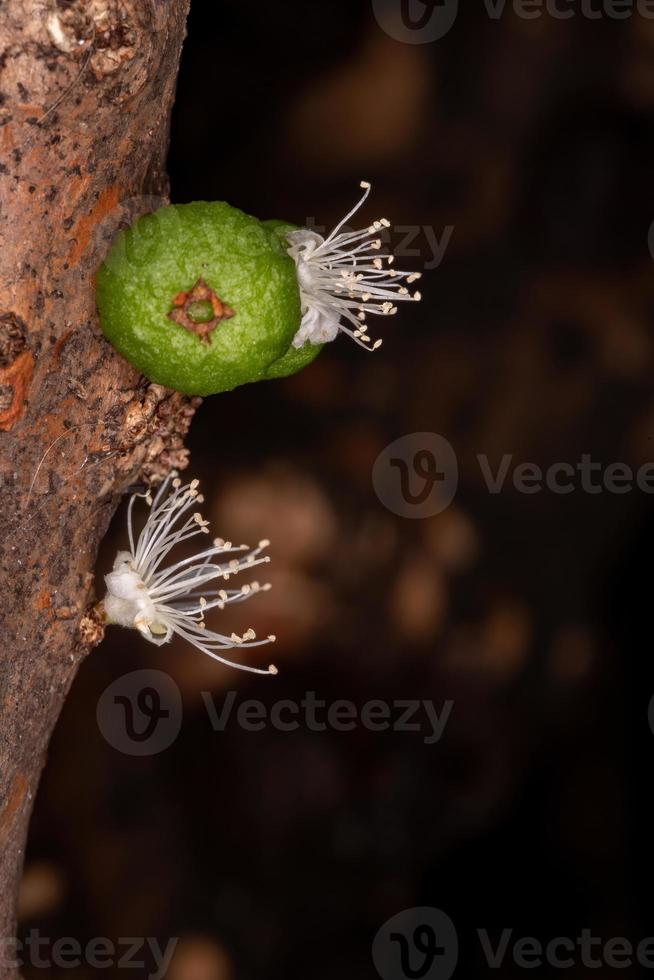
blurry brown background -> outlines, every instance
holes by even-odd
[[[351,207],[363,177],[375,185],[362,222],[385,215],[399,224],[454,230],[442,263],[422,280],[423,303],[380,325],[386,345],[372,357],[342,338],[297,378],[242,389],[205,401],[190,436],[192,475],[202,478],[214,532],[238,541],[272,538],[271,593],[237,609],[226,625],[278,633],[275,681],[229,672],[182,644],[160,651],[116,629],[83,667],[56,734],[33,822],[22,903],[22,927],[51,936],[181,936],[171,980],[351,980],[373,976],[371,940],[385,919],[411,905],[435,905],[455,919],[462,949],[458,975],[487,977],[473,929],[513,927],[521,935],[576,937],[584,926],[603,937],[654,935],[651,900],[654,737],[646,720],[654,685],[651,629],[654,501],[637,490],[625,495],[487,493],[475,457],[485,452],[496,469],[504,453],[543,465],[582,458],[638,465],[654,457],[654,270],[647,239],[653,212],[654,21],[519,19],[507,8],[499,21],[489,18],[482,3],[468,3],[447,35],[431,45],[403,45],[382,32],[366,0],[322,0],[245,4],[238,0],[194,0],[173,128],[170,164],[173,200],[223,199],[255,215],[332,225]],[[200,693],[231,691],[270,703],[313,691],[326,701],[417,698],[456,702],[442,742],[426,747],[420,734],[337,733],[212,731]],[[412,521],[389,514],[372,491],[371,466],[387,443],[415,430],[441,433],[457,451],[461,481],[454,505],[433,519]],[[95,723],[98,697],[120,675],[146,667],[169,671],[184,695],[184,724],[173,747],[148,759],[125,757],[106,744]],[[423,254],[397,263],[421,270],[433,257],[424,232],[414,244]],[[123,514],[106,544],[102,571],[125,539]]]

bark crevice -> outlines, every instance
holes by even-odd
[[[126,486],[139,479],[154,480],[187,462],[183,440],[198,402],[145,381],[103,340],[95,312],[94,276],[119,223],[153,209],[166,193],[165,162],[171,109],[189,0],[94,0],[6,0],[0,7],[0,320],[0,832],[0,942],[16,935],[15,910],[29,817],[50,736],[81,659],[99,637],[86,613],[93,598],[93,572],[98,546]],[[0,966],[1,979],[16,977],[15,969]]]

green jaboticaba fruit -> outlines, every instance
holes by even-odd
[[[97,301],[103,332],[117,350],[148,379],[191,395],[206,395],[225,391],[246,383],[284,377],[302,369],[316,359],[324,344],[344,332],[366,349],[375,350],[382,341],[370,342],[366,322],[366,314],[393,315],[399,301],[420,299],[420,293],[410,294],[405,284],[420,278],[419,273],[398,272],[392,265],[393,257],[380,254],[382,234],[391,224],[384,219],[361,231],[346,231],[345,224],[361,208],[371,190],[365,181],[363,198],[328,237],[279,221],[260,221],[223,202],[200,202],[161,208],[120,233],[97,276]]]
[[[283,378],[297,373],[315,360],[325,344],[316,344],[306,341],[299,349],[290,344],[284,355],[273,363],[267,370],[265,375],[266,379]],[[261,223],[275,234],[285,250],[288,248],[287,234],[300,230],[296,226],[277,220],[268,220]]]
[[[290,346],[301,322],[300,293],[295,265],[275,230],[223,202],[197,203],[166,207],[138,220],[131,228],[119,234],[97,278],[97,300],[103,332],[120,353],[151,380],[188,394],[205,395],[228,390],[245,383],[292,373],[317,355],[321,348],[308,344],[310,358]],[[282,362],[291,350],[292,354],[286,365]]]

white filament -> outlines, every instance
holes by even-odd
[[[301,298],[302,318],[300,327],[293,341],[293,347],[300,349],[307,341],[316,345],[334,340],[340,331],[346,333],[361,346],[369,350],[377,349],[383,341],[378,340],[373,343],[367,334],[366,317],[368,313],[386,316],[398,313],[396,303],[402,301],[420,301],[420,292],[411,294],[404,283],[414,283],[421,277],[420,273],[403,272],[391,268],[394,256],[378,254],[383,244],[378,237],[380,230],[391,227],[388,219],[381,219],[365,230],[342,233],[342,228],[361,208],[370,194],[371,184],[362,181],[363,196],[326,239],[311,230],[299,230],[288,234],[289,254],[296,263]]]
[[[226,581],[240,572],[271,561],[261,553],[270,543],[263,540],[255,550],[216,538],[210,547],[172,565],[162,566],[173,547],[199,535],[209,534],[208,523],[195,508],[204,501],[198,492],[198,480],[184,486],[175,473],[164,481],[153,500],[150,493],[133,495],[128,506],[128,534],[130,550],[118,553],[111,573],[106,576],[107,593],[103,604],[109,622],[138,630],[150,642],[158,646],[169,642],[176,633],[210,657],[227,665],[258,674],[276,674],[274,665],[263,671],[227,660],[216,651],[237,647],[255,647],[274,642],[274,635],[257,642],[254,630],[249,629],[241,636],[233,634],[229,637],[205,628],[204,616],[207,611],[245,600],[260,591],[267,591],[270,586],[253,582],[236,589],[204,589],[218,578]],[[133,524],[133,505],[139,496],[150,505],[150,513],[143,529],[135,542]]]

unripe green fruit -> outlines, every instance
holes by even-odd
[[[283,378],[297,373],[314,361],[325,346],[306,342],[299,350],[290,344],[285,354],[268,368],[265,375],[266,379]],[[283,248],[286,249],[287,245],[285,236],[290,232],[297,230],[296,226],[275,219],[262,222],[265,227],[274,232]]]
[[[382,254],[382,232],[392,226],[385,217],[355,232],[346,226],[370,195],[371,183],[361,181],[362,197],[327,237],[278,221],[261,222],[222,202],[168,206],[138,220],[129,230],[120,233],[97,277],[97,300],[103,332],[116,348],[149,379],[193,396],[222,392],[248,382],[284,377],[297,372],[315,359],[324,345],[343,333],[368,352],[379,348],[382,339],[373,341],[368,331],[367,315],[393,316],[401,302],[421,300],[421,292],[407,289],[422,273],[397,270],[392,255]]]
[[[292,227],[279,222],[262,222],[222,202],[197,202],[185,205],[165,207],[138,220],[131,228],[119,234],[97,277],[97,300],[103,332],[118,351],[150,380],[190,395],[206,395],[228,390],[245,383],[290,375],[315,359],[321,348],[310,343],[297,351],[291,343],[301,323],[300,295],[295,263],[288,255],[281,232]]]

